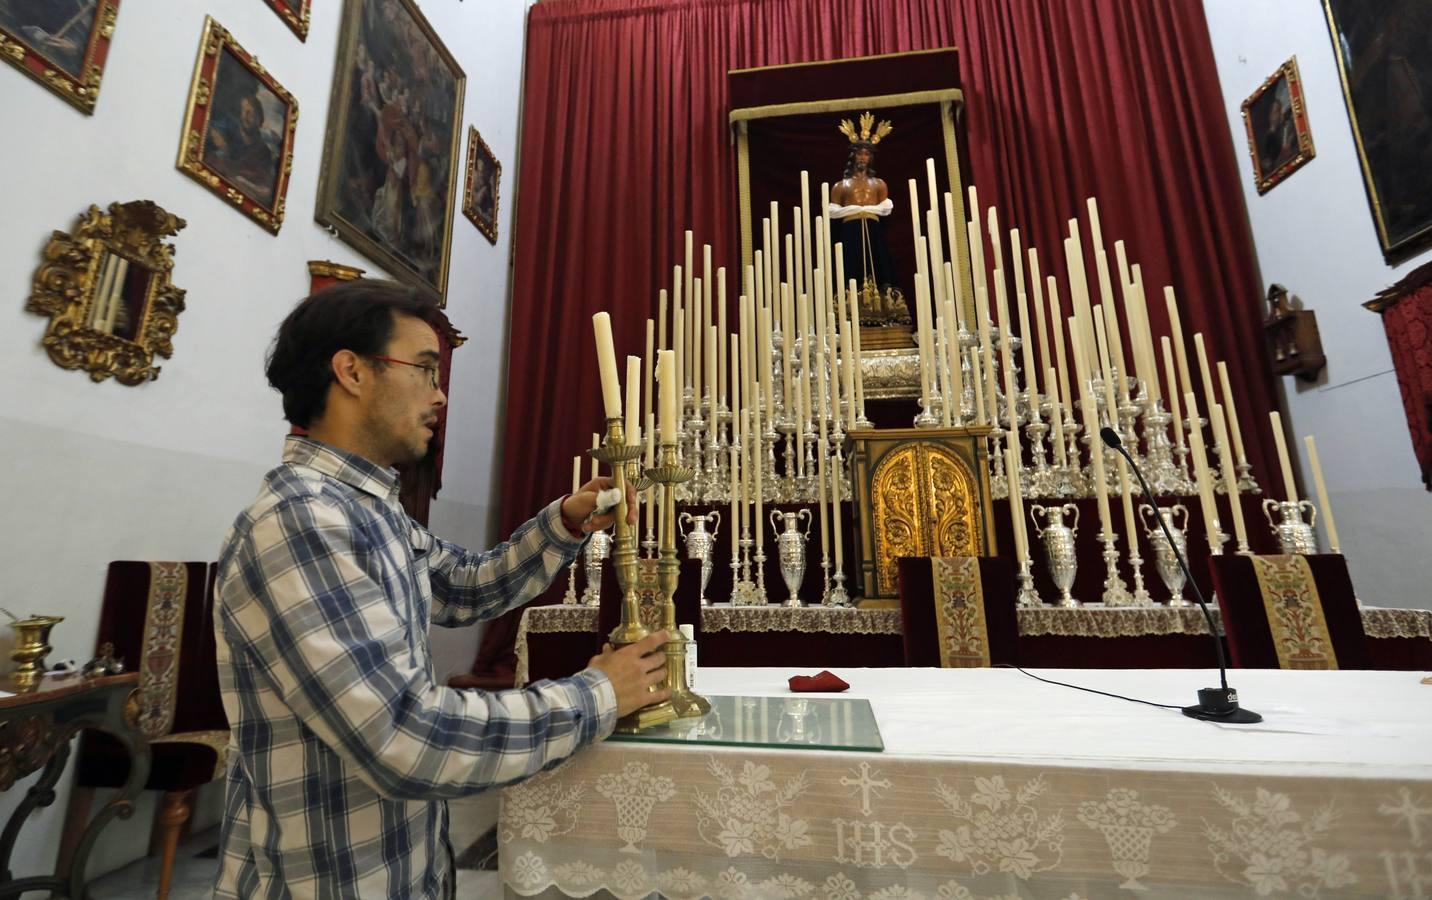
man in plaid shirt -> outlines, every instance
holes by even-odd
[[[452,896],[455,885],[446,800],[526,779],[611,733],[617,717],[665,698],[663,632],[618,651],[608,647],[574,677],[496,693],[451,690],[435,682],[429,646],[429,622],[452,628],[490,618],[537,596],[583,547],[584,533],[611,525],[612,515],[594,515],[601,478],[542,510],[494,550],[476,554],[435,537],[403,513],[394,465],[418,461],[427,451],[444,397],[438,382],[440,310],[410,289],[386,282],[358,281],[332,287],[302,301],[281,326],[268,358],[268,380],[283,396],[285,417],[308,434],[286,438],[282,464],[268,473],[257,498],[235,521],[220,554],[216,622],[220,684],[232,734],[216,896],[282,898],[435,898]]]

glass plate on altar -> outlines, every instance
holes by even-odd
[[[866,699],[812,698],[797,696],[758,697],[736,696],[707,696],[712,708],[705,717],[680,720],[647,729],[637,734],[615,733],[607,740],[629,742],[689,743],[798,749],[879,752],[885,749],[872,708]]]

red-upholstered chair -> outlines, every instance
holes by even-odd
[[[1262,556],[1219,555],[1211,558],[1212,579],[1223,619],[1232,665],[1244,668],[1371,669],[1371,661],[1361,615],[1343,555],[1337,554]]]
[[[924,667],[973,667],[1015,663],[1019,631],[1015,607],[1015,575],[1008,559],[997,557],[903,557],[898,560],[899,593],[906,666]],[[975,609],[974,573],[977,572],[982,605]],[[947,606],[942,630],[941,604]]]
[[[104,590],[97,645],[113,644],[113,655],[140,674],[139,728],[150,741],[153,767],[145,788],[165,792],[151,835],[150,855],[162,855],[158,898],[167,897],[177,844],[189,821],[195,789],[224,776],[229,730],[218,687],[213,611],[214,565],[201,562],[111,561]],[[76,782],[68,810],[59,858],[67,859],[88,819],[94,790],[121,786],[128,771],[128,757],[119,743],[99,731],[84,731],[76,760]]]

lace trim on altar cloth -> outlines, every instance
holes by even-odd
[[[1055,608],[1023,608],[1016,611],[1020,636],[1053,636],[1114,638],[1148,635],[1171,635],[1176,634],[1205,635],[1209,633],[1207,623],[1200,608],[1140,607],[1125,607],[1111,608],[1091,604],[1077,609]],[[1218,622],[1218,610],[1213,610],[1214,618]]]
[[[1366,635],[1373,638],[1413,638],[1432,639],[1432,610],[1420,609],[1370,608],[1362,609],[1363,624]]]
[[[713,606],[702,609],[703,631],[760,632],[815,632],[837,634],[897,635],[903,634],[899,610],[889,609],[859,609],[818,606],[796,608],[779,606]]]

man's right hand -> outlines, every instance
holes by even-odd
[[[619,717],[670,698],[671,690],[662,686],[666,671],[666,657],[661,648],[668,639],[666,631],[659,631],[635,643],[616,649],[609,643],[604,645],[603,652],[590,660],[589,666],[603,671],[611,682],[616,696]]]

